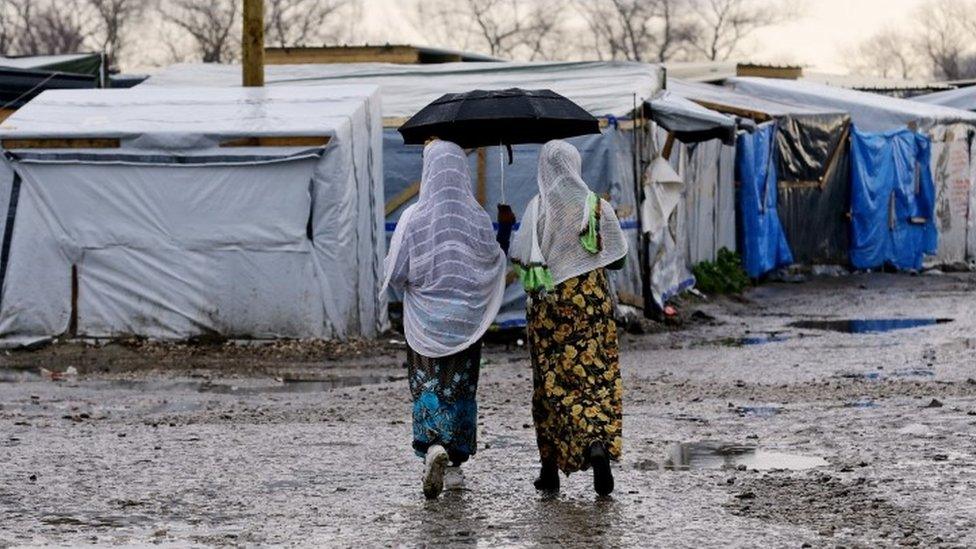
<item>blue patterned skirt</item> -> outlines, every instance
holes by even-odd
[[[452,462],[459,465],[476,453],[477,411],[476,397],[481,355],[481,343],[479,342],[462,352],[443,358],[427,358],[408,348],[409,385],[413,399],[413,448],[422,458],[431,445],[441,445],[446,449]]]

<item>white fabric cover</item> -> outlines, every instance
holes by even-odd
[[[839,109],[849,113],[852,121],[861,131],[882,132],[900,129],[913,123],[920,131],[927,132],[936,126],[957,123],[976,124],[976,113],[937,105],[928,104],[872,93],[834,87],[814,82],[752,77],[737,77],[726,80],[726,84],[739,92],[765,99],[815,107]]]
[[[505,288],[506,258],[496,239],[490,218],[473,196],[467,158],[461,147],[446,141],[436,141],[426,145],[419,201],[404,212],[392,237],[390,250],[385,262],[385,276],[381,292],[385,293],[388,286],[403,292],[405,334],[411,349],[424,356],[438,358],[461,352],[479,340],[492,323],[500,308]]]
[[[580,243],[581,224],[587,219],[586,202],[590,189],[581,177],[582,162],[579,150],[561,139],[545,143],[540,154],[538,174],[539,193],[529,204],[523,217],[521,226],[512,243],[512,257],[525,265],[533,264],[533,237],[538,236],[538,247],[551,273],[554,285],[608,265],[626,256],[628,247],[613,206],[600,198],[600,233],[603,247],[599,253],[591,254]],[[534,225],[538,232],[523,229]]]
[[[409,117],[443,94],[469,91],[475,89],[502,89],[516,87],[527,89],[550,89],[569,98],[595,116],[629,117],[635,106],[635,94],[638,105],[663,86],[663,68],[659,65],[622,61],[602,61],[598,62],[467,62],[415,65],[380,63],[269,65],[265,68],[265,80],[268,87],[349,84],[369,84],[381,87],[384,117]],[[138,86],[167,88],[191,86],[240,86],[240,65],[201,64],[172,64]]]
[[[0,138],[99,136],[121,138],[120,149],[7,151],[6,166],[22,178],[0,311],[0,344],[6,345],[64,334],[71,315],[71,268],[78,269],[78,334],[90,337],[133,335],[162,339],[180,339],[207,333],[246,338],[374,336],[387,327],[385,299],[378,296],[385,245],[383,234],[381,121],[376,87],[186,90],[122,90],[46,91],[0,126]],[[328,147],[309,150],[293,147],[219,147],[220,142],[237,136],[328,135]],[[10,195],[10,183],[0,180],[5,205]]]
[[[643,233],[658,234],[666,225],[671,214],[680,202],[685,183],[664,157],[657,156],[646,169],[645,182],[645,199],[642,205],[642,211]]]

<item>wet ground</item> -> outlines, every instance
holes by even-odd
[[[976,276],[969,274],[913,277],[877,274],[761,286],[740,299],[685,304],[700,312],[686,329],[626,338],[622,358],[625,387],[625,457],[616,467],[617,490],[611,499],[597,499],[585,473],[564,478],[560,496],[538,495],[531,486],[536,469],[529,405],[531,378],[524,349],[491,346],[481,374],[479,452],[465,468],[466,488],[427,503],[419,490],[420,462],[412,455],[402,345],[385,341],[342,350],[322,344],[160,346],[140,341],[105,346],[63,345],[5,355],[0,370],[0,545],[79,544],[410,546],[436,545],[523,546],[534,545],[714,547],[739,546],[975,546],[976,535]]]

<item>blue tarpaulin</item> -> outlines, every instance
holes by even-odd
[[[776,130],[775,122],[758,126],[756,133],[739,135],[737,145],[736,172],[740,184],[739,203],[741,251],[746,272],[751,278],[757,278],[779,267],[792,264],[793,258],[777,212],[777,183],[775,134]]]
[[[882,133],[865,133],[854,128],[851,139],[852,233],[850,257],[853,266],[858,269],[880,268],[887,264],[905,270],[921,270],[924,254],[933,254],[937,252],[938,234],[934,219],[935,205],[935,187],[930,169],[931,145],[929,138],[919,133],[906,129]]]

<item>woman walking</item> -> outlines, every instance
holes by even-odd
[[[534,485],[541,490],[559,490],[558,470],[568,474],[593,467],[594,490],[601,495],[612,493],[614,483],[609,461],[619,459],[622,443],[622,387],[619,369],[617,330],[613,314],[614,309],[605,268],[620,269],[628,249],[613,208],[590,191],[581,176],[581,157],[576,148],[563,141],[550,141],[541,150],[538,174],[539,194],[529,203],[513,245],[512,257],[529,298],[528,331],[534,383],[532,409],[542,470]]]
[[[423,492],[429,498],[436,498],[443,488],[443,477],[448,461],[457,467],[476,452],[477,409],[476,394],[479,372],[482,336],[493,321],[501,305],[505,284],[506,255],[497,241],[490,218],[473,196],[466,155],[458,145],[444,141],[432,141],[425,148],[419,201],[401,214],[385,264],[385,282],[381,292],[390,287],[403,292],[404,326],[408,349],[409,384],[413,400],[413,448],[425,461]],[[498,236],[507,242],[508,233]]]

